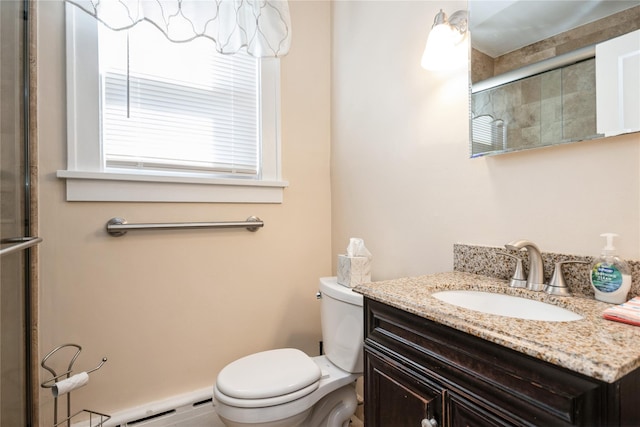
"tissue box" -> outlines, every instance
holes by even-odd
[[[348,287],[354,287],[363,283],[367,283],[371,281],[371,277],[370,273],[371,263],[369,258],[356,256],[354,257],[350,257],[346,255],[338,255],[337,282],[341,285]]]

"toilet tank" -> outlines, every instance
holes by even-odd
[[[321,305],[321,321],[324,351],[328,359],[335,365],[345,371],[352,373],[363,373],[363,334],[364,330],[363,307],[363,295],[353,292],[350,288],[337,284],[337,277],[326,277],[320,279]]]

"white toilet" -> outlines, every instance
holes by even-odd
[[[226,426],[297,427],[346,427],[357,406],[355,381],[363,373],[363,297],[350,289],[338,284],[335,277],[320,278],[322,332],[325,355],[311,358],[299,350],[290,348],[271,350],[250,355],[234,361],[220,371],[214,387],[214,402],[218,416]]]

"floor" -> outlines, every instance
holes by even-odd
[[[364,427],[364,425],[363,421],[354,415],[353,417],[352,415],[350,427]]]

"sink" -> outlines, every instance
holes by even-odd
[[[556,322],[563,321],[573,321],[582,319],[582,316],[571,311],[551,304],[525,298],[502,294],[479,291],[457,290],[443,291],[433,293],[432,296],[444,302],[460,307],[480,312],[508,317],[531,320],[536,320]]]

